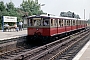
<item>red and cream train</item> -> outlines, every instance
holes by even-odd
[[[29,43],[36,43],[34,44],[39,43],[40,43],[40,44],[53,41],[57,38],[60,38],[66,35],[68,35],[76,32],[84,29],[87,27],[87,21],[82,19],[71,18],[67,17],[59,17],[55,16],[41,15],[37,15],[33,16],[27,17],[28,23],[28,29],[27,27],[28,31],[27,29],[28,33],[27,40]]]

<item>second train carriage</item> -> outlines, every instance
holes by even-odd
[[[28,20],[28,29],[27,27],[28,31],[27,29],[28,33],[27,40],[29,43],[36,43],[34,44],[39,43],[41,43],[39,44],[50,42],[56,40],[56,38],[60,38],[66,35],[68,35],[76,31],[83,29],[87,26],[86,23],[87,25],[87,21],[80,19],[73,18],[63,17],[50,16],[44,15],[37,15],[35,16],[31,16],[27,18]]]

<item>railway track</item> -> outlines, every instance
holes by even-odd
[[[38,60],[43,60],[44,59],[44,60],[72,60],[72,58],[74,57],[75,54],[80,50],[80,47],[82,47],[82,44],[85,44],[83,42],[85,42],[86,41],[87,42],[88,41],[88,38],[86,40],[83,40],[84,38],[86,38],[86,36],[88,36],[90,33],[85,32],[85,33],[79,35],[81,35],[73,39],[73,38],[71,42],[69,42],[67,44],[65,44],[64,45],[56,49],[56,50],[53,50],[54,51],[46,55],[46,56],[42,57],[39,59]],[[75,46],[75,48],[73,50],[70,49],[73,48]],[[77,49],[76,48],[79,48],[79,50],[78,51],[76,51]],[[70,51],[67,53],[68,50]],[[77,46],[75,46],[76,44]],[[65,54],[64,52],[66,52]],[[81,41],[79,42],[79,41]],[[62,54],[64,54],[62,55]],[[70,56],[72,56],[70,57]],[[83,40],[83,41],[82,40]],[[74,55],[73,54],[74,54]],[[61,56],[61,57],[60,57]]]
[[[59,56],[56,56],[58,57],[54,60],[72,60],[75,56],[81,49],[89,40],[90,39],[88,39],[90,35],[88,37],[84,37],[84,38],[74,45],[69,49]]]
[[[61,54],[62,56],[62,54],[70,49],[71,51],[71,47],[72,47],[78,42],[84,38],[89,35],[89,32],[87,31],[85,32],[81,33],[83,32],[77,33],[72,35],[61,39],[51,43],[38,47],[37,47],[30,49],[22,49],[24,50],[20,49],[22,50],[19,49],[19,52],[17,48],[16,51],[11,52],[13,53],[9,52],[11,53],[2,54],[1,53],[0,58],[3,60],[53,60],[60,57]]]

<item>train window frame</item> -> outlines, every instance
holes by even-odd
[[[72,26],[72,20],[70,20],[70,26]]]
[[[63,18],[61,21],[61,27],[63,27]]]
[[[64,21],[64,26],[67,26],[67,22],[66,24],[67,20],[65,18]]]
[[[27,20],[29,28],[31,25],[31,27],[36,26],[42,26],[41,25],[42,18],[38,18],[34,17],[32,18],[28,18],[28,22]],[[37,22],[38,20],[40,23],[39,25],[36,23],[36,25],[35,24],[35,20]]]
[[[70,26],[70,22],[71,23],[69,19],[68,21],[68,26]]]
[[[28,22],[28,26],[33,26],[32,19],[28,19],[27,24]]]
[[[63,19],[59,19],[58,23],[59,27],[63,27],[64,26]]]
[[[78,25],[78,20],[76,20],[76,25]]]
[[[67,26],[69,26],[69,20],[67,20],[66,24],[67,22]]]
[[[73,20],[73,26],[75,26],[75,20]]]
[[[50,23],[51,25],[49,26],[54,26],[54,20],[52,19],[50,19]]]
[[[34,18],[33,22],[34,26],[40,26],[41,24],[41,20],[35,20]]]
[[[43,18],[43,26],[51,26],[50,25],[50,19]],[[45,24],[46,24],[47,25],[45,25]]]
[[[53,27],[58,27],[58,19],[51,18],[50,21],[50,26]]]
[[[60,23],[58,23],[60,28],[61,26],[61,20],[60,18],[58,22]]]
[[[53,19],[54,22],[53,25],[55,27],[57,26],[56,22],[57,24],[56,19]]]

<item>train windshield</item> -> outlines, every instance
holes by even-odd
[[[41,18],[31,18],[33,19],[29,19],[29,26],[49,26],[49,19]]]
[[[33,25],[36,26],[41,26],[42,25],[41,22],[42,22],[41,18],[33,18]]]

